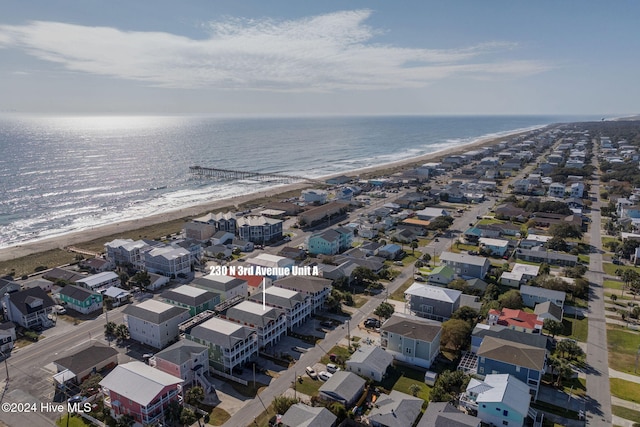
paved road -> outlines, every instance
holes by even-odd
[[[590,265],[586,277],[591,284],[590,289],[588,327],[588,343],[586,355],[587,368],[586,373],[587,398],[586,407],[586,425],[593,426],[611,425],[612,420],[610,388],[608,369],[608,352],[606,334],[606,326],[603,281],[602,254],[600,203],[598,179],[591,183],[591,192],[599,199],[592,204],[590,236],[590,243],[596,250],[590,254]],[[596,161],[594,156],[594,166]]]
[[[52,361],[62,356],[65,351],[82,345],[91,340],[104,340],[104,314],[97,320],[83,322],[70,328],[66,328],[61,335],[51,336],[56,330],[42,332],[47,337],[38,342],[17,350],[7,359],[7,366],[9,373],[9,381],[2,399],[2,403],[27,403],[36,405],[37,411],[32,412],[10,413],[0,411],[0,420],[11,426],[29,426],[37,427],[51,426],[62,414],[58,412],[40,412],[41,403],[52,402],[54,393],[52,376],[55,372],[51,365]],[[109,312],[109,320],[118,323],[122,323],[121,307]],[[7,376],[5,369],[0,369],[0,384],[5,385]]]

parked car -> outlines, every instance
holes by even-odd
[[[339,368],[336,364],[330,363],[326,366],[327,371],[332,374],[340,370],[340,366]]]
[[[426,280],[423,276],[419,275],[415,275],[414,280],[420,282],[426,282]]]
[[[323,321],[319,324],[323,327],[332,328],[334,326],[332,321]]]
[[[315,370],[311,367],[306,367],[305,371],[308,376],[312,379],[314,379],[314,380],[318,378],[318,376]]]
[[[324,371],[322,371],[318,374],[318,378],[322,381],[326,381],[329,380],[332,376],[332,374]]]

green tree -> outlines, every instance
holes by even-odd
[[[472,329],[468,322],[458,319],[450,319],[442,323],[441,345],[452,349],[458,351],[463,348],[467,347],[470,342],[470,338]]]
[[[479,314],[476,310],[468,306],[462,306],[452,314],[451,319],[457,319],[462,320],[468,323],[472,328],[477,323]]]
[[[378,276],[370,269],[366,267],[362,266],[358,266],[353,270],[352,275],[356,284],[362,286],[366,286],[378,280]]]
[[[81,394],[86,395],[92,394],[98,390],[100,381],[102,382],[103,376],[97,373],[92,374],[86,379],[82,382],[80,390]]]
[[[344,405],[345,404],[343,404],[339,402],[333,402],[326,408],[337,417],[337,420],[338,424],[340,423],[348,417],[348,412]]]
[[[575,225],[567,223],[557,223],[559,224],[554,224],[549,228],[549,232],[552,236],[564,239],[571,238],[582,239],[583,234],[579,227]]]
[[[432,258],[430,254],[425,252],[422,256],[422,260],[428,263],[430,262]]]
[[[631,283],[638,280],[640,276],[635,270],[629,269],[624,269],[620,268],[615,270],[615,274],[620,277],[624,284],[621,290],[621,296],[624,292],[624,289],[629,287]]]
[[[165,413],[165,418],[168,422],[172,424],[180,421],[180,418],[182,410],[182,406],[176,401],[171,401],[167,406]]]
[[[550,265],[546,263],[543,262],[540,266],[539,271],[539,275],[546,275],[550,274]]]
[[[566,243],[565,239],[558,236],[554,236],[548,241],[547,242],[545,246],[550,250],[566,252],[568,248],[567,241]]]
[[[499,296],[498,301],[500,304],[501,308],[517,309],[521,309],[523,306],[523,301],[520,293],[517,289],[512,289],[503,294]]]
[[[421,389],[422,389],[420,385],[413,383],[409,388],[410,393],[415,397],[420,393]]]
[[[194,411],[188,408],[183,408],[180,415],[180,423],[184,426],[190,426],[198,420],[198,418],[194,412]]]
[[[565,329],[562,323],[552,319],[545,319],[543,323],[543,328],[547,330],[551,334],[553,339],[557,334],[563,333],[561,332]]]
[[[136,272],[136,273],[130,280],[131,282],[142,289],[147,289],[147,288],[151,283],[151,278],[148,272],[144,270],[143,270]]]
[[[298,400],[291,397],[284,396],[284,395],[274,397],[273,404],[274,409],[277,414],[282,414],[286,413],[289,408],[293,405],[299,402]]]
[[[584,352],[576,342],[577,341],[567,339],[559,342],[556,347],[556,353],[562,358],[569,361],[575,361],[584,356]]]
[[[117,326],[115,322],[109,322],[104,325],[104,329],[105,331],[104,333],[106,338],[110,338],[114,336]]]
[[[115,334],[115,335],[118,340],[118,341],[122,342],[128,339],[130,335],[129,336],[129,331],[126,325],[124,324],[120,324],[116,327]]]
[[[412,255],[415,254],[415,249],[418,248],[418,243],[414,241],[413,240],[410,244],[410,246],[412,249]]]
[[[203,388],[199,386],[194,386],[187,391],[185,398],[186,402],[191,405],[196,406],[201,403],[205,396]]]
[[[116,421],[115,427],[131,427],[135,423],[135,419],[130,415],[128,414],[122,414]]]
[[[488,284],[483,297],[483,300],[488,301],[497,300],[500,294],[500,291],[497,285],[493,283],[489,283],[491,284]]]
[[[382,318],[387,319],[391,317],[395,310],[393,305],[387,302],[383,302],[374,310],[374,314]]]
[[[438,402],[446,402],[453,401],[466,387],[470,379],[469,376],[458,370],[452,371],[446,370],[440,374],[430,394],[431,401]]]

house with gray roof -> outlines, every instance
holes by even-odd
[[[360,346],[350,357],[345,363],[345,370],[371,379],[380,383],[394,360],[393,356],[382,348],[375,346]]]
[[[422,417],[416,427],[481,427],[481,419],[462,412],[450,403],[448,402],[430,402]]]
[[[565,266],[575,266],[578,261],[578,256],[554,251],[549,251],[539,246],[530,249],[525,249],[519,248],[514,252],[514,256],[518,259],[521,259],[525,261],[539,263],[546,263],[550,265]]]
[[[510,327],[502,325],[489,325],[485,323],[478,323],[472,331],[471,344],[471,352],[476,354],[485,337],[489,336],[520,344],[522,344],[543,349],[548,349],[550,346],[549,340],[547,336],[540,334],[533,334],[512,329]]]
[[[548,319],[553,320],[558,322],[562,322],[563,314],[563,308],[558,306],[551,301],[547,301],[542,303],[536,304],[534,311],[538,318],[544,320]]]
[[[460,307],[460,299],[462,292],[456,290],[414,282],[404,293],[405,297],[406,305],[409,309],[411,314],[421,317],[440,321],[444,321],[450,318],[452,314]]]
[[[442,328],[440,322],[435,321],[399,313],[394,313],[391,317],[384,322],[381,327],[381,347],[387,352],[391,354],[393,358],[402,362],[428,369],[436,358],[440,351],[440,343]]]
[[[73,379],[78,385],[91,374],[115,367],[118,363],[117,359],[118,351],[114,348],[105,345],[100,343],[95,342],[79,350],[75,349],[72,353],[57,359],[53,362],[57,369],[58,374],[68,370],[72,375],[63,377],[69,379]]]
[[[227,310],[221,317],[248,327],[256,331],[258,335],[258,346],[262,348],[275,345],[287,331],[286,313],[280,309],[266,306],[256,302],[250,301],[243,301]]]
[[[181,378],[186,386],[194,384],[199,385],[207,392],[213,391],[213,386],[210,380],[205,376],[209,372],[208,355],[208,347],[189,340],[180,340],[163,350],[155,354],[149,361],[149,365],[169,374]]]
[[[291,275],[277,280],[272,284],[275,286],[295,291],[311,297],[311,309],[312,313],[322,309],[332,290],[332,281],[324,278],[309,276],[295,276]]]
[[[337,422],[337,417],[327,409],[321,406],[313,407],[301,403],[293,404],[282,417],[280,422],[283,427],[334,427]]]
[[[67,307],[84,314],[88,314],[99,310],[102,311],[103,307],[103,295],[100,293],[74,285],[67,285],[60,291],[59,296],[60,300],[67,305]]]
[[[449,266],[455,273],[463,278],[476,278],[483,279],[487,274],[491,265],[489,259],[481,256],[475,256],[461,253],[443,252],[440,256],[440,261],[445,265]]]
[[[283,310],[286,316],[286,321],[287,329],[292,329],[301,325],[311,314],[311,297],[292,290],[281,288],[275,286],[271,286],[266,288],[264,292],[257,293],[248,298],[250,300],[261,304],[264,302],[268,306]]]
[[[564,291],[560,291],[527,285],[522,285],[520,289],[521,296],[523,300],[523,304],[527,307],[533,308],[538,304],[549,301],[560,307],[563,307],[566,298],[566,294]]]
[[[366,382],[364,379],[353,373],[344,371],[337,371],[319,389],[319,395],[323,400],[336,401],[345,405],[345,407],[351,407],[361,396],[365,386]]]
[[[240,278],[224,275],[218,275],[210,274],[199,278],[195,278],[189,285],[208,291],[219,294],[221,302],[237,296],[246,297],[248,294],[248,284],[246,280]]]
[[[216,292],[207,291],[203,289],[188,285],[182,285],[173,289],[167,290],[162,293],[160,297],[161,299],[170,304],[188,309],[191,316],[193,316],[207,310],[213,310],[220,302],[220,294]]]
[[[217,371],[231,372],[234,367],[241,365],[258,355],[258,335],[256,331],[243,325],[220,318],[214,317],[195,327],[184,336],[190,340],[209,347],[209,366]]]
[[[165,347],[170,343],[178,338],[179,332],[179,324],[187,320],[191,317],[187,308],[178,307],[158,300],[150,299],[136,305],[129,305],[123,310],[124,320],[129,330],[131,339],[151,346],[155,348],[161,349]]]
[[[375,405],[367,417],[367,419],[372,427],[401,427],[412,426],[415,422],[420,414],[422,406],[424,402],[421,398],[416,397],[394,390],[389,394],[381,393],[375,403]]]
[[[52,321],[48,319],[48,315],[52,313],[55,302],[39,287],[35,287],[7,294],[1,297],[5,308],[8,319],[14,323],[29,329],[39,327],[47,327],[52,326]]]

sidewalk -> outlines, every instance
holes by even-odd
[[[611,368],[608,369],[609,375],[609,377],[624,379],[625,380],[639,384],[640,384],[640,376],[635,375],[617,371]]]

